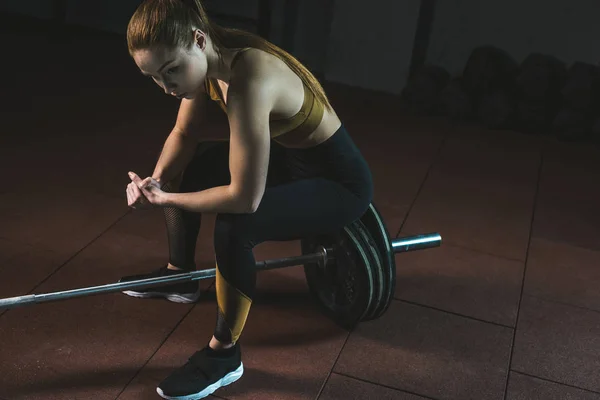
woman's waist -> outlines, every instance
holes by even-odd
[[[331,178],[344,178],[353,177],[357,179],[366,176],[369,169],[368,165],[362,154],[352,140],[349,134],[342,125],[329,139],[315,147],[307,149],[285,149],[288,167],[293,171],[300,171],[308,177],[321,176]]]

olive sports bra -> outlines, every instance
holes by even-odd
[[[304,102],[299,112],[290,118],[282,119],[270,120],[270,132],[272,138],[289,133],[294,132],[294,136],[299,135],[310,134],[317,128],[321,121],[324,113],[324,106],[314,95],[310,89],[303,83],[304,91]],[[205,81],[205,88],[211,99],[217,102],[226,114],[227,109],[221,89],[216,79],[208,77]],[[244,49],[236,54],[232,62],[232,68],[240,54],[247,49]]]

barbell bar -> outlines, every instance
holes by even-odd
[[[123,282],[56,292],[26,295],[0,299],[0,310],[9,309],[28,305],[56,301],[60,301],[80,297],[119,292],[124,290],[139,289],[177,283],[213,278],[216,276],[216,268],[190,272],[168,276]],[[285,258],[261,261],[256,263],[257,270],[266,270],[301,265],[306,263],[317,262],[320,266],[325,266],[329,260],[334,260],[333,250],[322,246],[318,252]],[[401,238],[391,241],[391,246],[394,253],[399,253],[441,246],[441,236],[437,233],[429,233]]]

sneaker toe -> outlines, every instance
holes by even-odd
[[[157,390],[161,394],[171,397],[176,397],[187,398],[187,396],[201,392],[209,383],[202,373],[188,364],[177,369],[166,378],[158,385]]]

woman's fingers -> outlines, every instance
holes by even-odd
[[[130,201],[132,206],[133,205],[143,206],[148,203],[144,194],[143,193],[135,183],[131,182],[128,186],[128,192],[131,199]]]
[[[143,195],[140,189],[134,183],[130,183],[131,188],[134,195],[134,199],[137,201],[139,201],[140,197],[143,197]]]
[[[128,201],[128,206],[133,206],[135,203],[136,202],[135,195],[133,192],[133,190],[130,185],[128,185],[126,190]]]
[[[128,206],[135,206],[137,202],[138,204],[139,202],[139,197],[135,192],[134,187],[135,186],[130,183],[127,187],[126,193],[127,193],[128,202]]]

